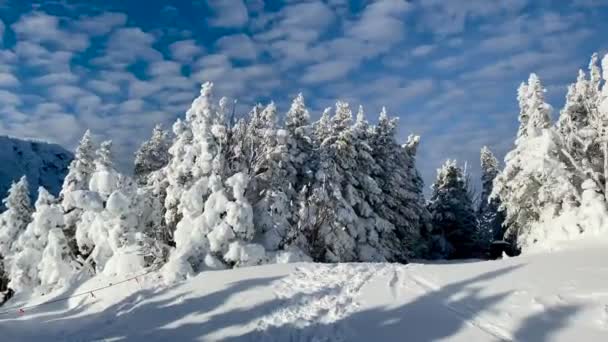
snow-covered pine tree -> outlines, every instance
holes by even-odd
[[[112,141],[108,140],[101,143],[100,146],[96,152],[96,158],[94,162],[95,166],[95,170],[91,177],[89,184],[89,190],[98,193],[104,200],[108,198],[111,193],[119,189],[123,182],[123,177],[115,170],[112,159]]]
[[[466,187],[466,181],[462,169],[458,167],[455,161],[447,160],[443,166],[437,171],[437,178],[433,186],[433,190],[429,204],[429,210],[432,217],[434,229],[431,250],[432,256],[440,258],[467,258],[475,256],[476,240],[476,220],[472,202]]]
[[[353,209],[344,196],[346,188],[351,184],[353,177],[351,170],[355,162],[356,152],[354,148],[350,126],[352,122],[352,113],[347,103],[338,100],[333,118],[329,116],[330,111],[326,109],[321,118],[315,125],[315,137],[318,144],[318,166],[313,183],[307,190],[306,201],[301,207],[299,216],[298,229],[304,237],[307,244],[308,252],[314,260],[329,262],[341,262],[354,261],[358,260],[356,241],[358,232],[356,227],[357,217]]]
[[[90,178],[95,169],[94,161],[95,157],[94,153],[95,149],[91,138],[91,134],[89,130],[87,130],[81,139],[78,146],[73,160],[68,169],[68,173],[65,178],[64,181],[60,196],[63,199],[66,193],[77,190],[88,190]]]
[[[46,246],[42,253],[42,258],[38,268],[41,290],[44,292],[57,288],[62,288],[69,284],[74,278],[77,273],[77,265],[74,263],[68,241],[61,228],[52,228],[48,233],[48,237]]]
[[[569,170],[573,175],[572,182],[577,191],[577,198],[570,201],[579,204],[582,184],[588,180],[595,182],[596,186],[606,198],[608,173],[608,108],[603,108],[602,104],[606,91],[606,86],[601,84],[601,71],[598,65],[598,54],[593,54],[589,66],[590,79],[586,79],[584,72],[580,70],[576,83],[569,87],[565,107],[561,112],[558,124],[559,132],[564,146],[562,152]]]
[[[13,182],[8,192],[8,196],[3,200],[6,210],[0,216],[0,257],[2,264],[0,271],[0,283],[6,284],[9,279],[7,274],[12,268],[17,245],[17,241],[19,237],[26,229],[28,224],[31,222],[33,209],[29,197],[28,181],[24,175],[17,183]]]
[[[372,155],[371,141],[373,137],[373,130],[366,119],[362,106],[360,106],[356,116],[356,123],[350,128],[355,152],[355,163],[352,168],[352,178],[345,190],[345,197],[356,213],[358,220],[355,224],[358,232],[357,241],[357,252],[359,261],[395,261],[404,260],[404,247],[397,234],[395,225],[378,215],[374,209],[374,205],[383,201],[383,193],[373,176],[377,172],[379,167]]]
[[[545,220],[552,218],[559,214],[567,204],[565,200],[574,192],[570,180],[572,176],[568,171],[560,157],[561,142],[554,129],[550,129],[549,106],[544,101],[544,90],[537,76],[532,74],[528,82],[526,94],[519,93],[520,111],[520,128],[514,149],[505,156],[505,168],[495,179],[491,198],[498,198],[501,203],[501,209],[505,215],[506,238],[510,241],[517,241],[517,246],[521,248],[540,241],[548,228],[539,223]]]
[[[135,154],[134,178],[140,185],[144,185],[148,183],[147,178],[150,173],[159,170],[167,165],[170,157],[168,150],[169,150],[170,144],[167,131],[163,130],[161,125],[156,125],[149,140],[143,143]]]
[[[65,214],[64,221],[66,226],[64,230],[65,234],[73,253],[79,253],[75,238],[76,230],[76,226],[80,219],[82,214],[82,208],[83,197],[88,197],[84,195],[89,189],[89,182],[95,170],[95,148],[91,137],[91,133],[88,129],[81,139],[78,146],[73,160],[69,166],[68,171],[63,183],[59,198]]]
[[[233,265],[242,265],[260,262],[264,251],[262,246],[249,243],[254,237],[252,210],[244,194],[248,186],[249,177],[242,173],[237,173],[224,181],[222,176],[228,174],[227,169],[231,163],[226,163],[227,152],[232,149],[224,147],[229,139],[221,108],[218,110],[213,103],[211,83],[206,83],[202,87],[200,96],[195,100],[186,114],[186,121],[178,121],[174,127],[176,139],[170,150],[172,158],[165,170],[168,181],[166,205],[167,212],[166,219],[168,225],[175,224],[174,239],[176,247],[172,252],[163,272],[168,282],[189,276],[205,268],[220,268]]]
[[[378,166],[372,176],[382,191],[382,198],[374,203],[374,209],[378,215],[395,226],[396,232],[403,249],[396,260],[404,261],[413,256],[420,256],[425,254],[426,248],[423,238],[430,228],[430,218],[423,194],[423,181],[415,166],[415,157],[420,137],[410,136],[406,144],[400,146],[396,141],[396,135],[398,119],[389,117],[384,107],[379,115],[378,124],[373,128],[371,139],[372,156]]]
[[[10,287],[19,292],[32,290],[41,284],[38,272],[38,267],[42,259],[43,252],[47,244],[48,240],[49,231],[56,228],[63,231],[64,223],[63,210],[55,198],[44,188],[40,187],[38,191],[38,198],[35,204],[35,210],[32,216],[32,221],[16,241],[12,248],[14,252],[14,257],[10,271]]]
[[[168,183],[165,173],[170,159],[169,149],[171,144],[168,132],[162,129],[161,125],[156,125],[149,140],[143,143],[135,155],[134,177],[140,187],[138,197],[144,202],[142,207],[145,214],[142,218],[144,227],[140,237],[140,242],[148,257],[153,259],[150,263],[157,264],[166,261],[170,247],[173,243],[172,238],[172,231],[167,225],[165,221],[166,210],[165,205]]]
[[[276,128],[276,108],[272,103],[264,110],[266,121],[272,123],[267,129],[267,135],[272,133],[272,137],[265,139],[259,149],[262,152],[265,166],[269,170],[264,173],[266,178],[261,184],[264,188],[259,188],[262,198],[254,206],[254,224],[263,236],[263,243],[267,250],[275,251],[284,247],[294,224],[293,204],[297,194],[294,186],[297,179],[297,172],[290,158],[288,141],[289,133],[284,129]]]
[[[169,164],[164,168],[168,183],[165,204],[166,210],[165,219],[168,229],[172,232],[176,229],[176,225],[182,218],[183,210],[180,206],[182,196],[185,191],[193,187],[199,181],[205,182],[213,170],[213,161],[216,157],[219,146],[212,132],[213,119],[217,114],[212,95],[213,84],[209,82],[202,85],[199,97],[195,99],[186,114],[185,120],[178,119],[173,126],[175,138],[169,152],[171,156]]]
[[[499,211],[500,203],[498,198],[490,198],[492,191],[494,181],[500,171],[498,161],[490,149],[485,145],[481,150],[480,156],[481,166],[481,184],[482,188],[479,206],[477,214],[479,223],[478,232],[479,248],[481,253],[487,252],[492,242],[495,241],[503,240],[504,236],[504,230],[502,226],[504,219],[502,212]]]
[[[310,122],[310,115],[305,103],[302,93],[299,93],[293,101],[289,110],[286,114],[285,121],[285,128],[288,133],[288,150],[290,166],[295,170],[295,175],[290,175],[296,179],[291,180],[297,193],[305,185],[311,182],[313,174],[312,169],[314,166],[312,162],[313,144]]]

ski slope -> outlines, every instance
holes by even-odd
[[[495,261],[471,261],[456,263],[414,263],[407,265],[383,264],[313,264],[307,263],[270,265],[223,271],[205,272],[185,282],[166,287],[156,272],[125,281],[98,276],[83,282],[66,293],[48,295],[21,302],[18,297],[1,307],[0,326],[3,341],[302,341],[608,341],[608,243],[570,244],[574,247],[551,253],[525,256]],[[83,295],[18,312],[20,307],[35,305],[54,298],[76,294]],[[87,293],[93,289],[111,284],[107,289]]]

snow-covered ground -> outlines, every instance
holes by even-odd
[[[203,273],[185,282],[165,288],[157,274],[153,273],[89,294],[89,290],[121,281],[99,276],[81,283],[66,293],[48,295],[25,302],[15,298],[1,308],[0,327],[1,341],[147,341],[400,341],[608,341],[608,243],[587,243],[559,251],[494,261],[397,265],[393,264],[294,264],[272,265]],[[19,307],[40,303],[54,298],[81,293],[85,295],[68,300],[19,311]]]

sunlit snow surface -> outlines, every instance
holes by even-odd
[[[97,277],[81,283],[67,292],[48,295],[24,301],[17,297],[0,309],[11,311],[0,317],[1,341],[258,341],[532,341],[608,341],[608,244],[577,242],[559,251],[494,261],[474,261],[454,263],[413,263],[409,265],[381,264],[295,264],[271,265],[223,271],[205,272],[185,282],[166,287],[155,273],[84,296],[18,312],[18,306],[36,304],[58,296],[80,293],[125,279]]]

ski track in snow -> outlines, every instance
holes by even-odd
[[[275,296],[285,302],[284,307],[262,318],[258,325],[258,330],[267,330],[272,327],[283,327],[284,332],[290,335],[297,334],[299,330],[308,331],[315,336],[289,336],[289,340],[338,341],[347,341],[352,330],[341,320],[358,309],[359,305],[357,299],[361,289],[376,273],[377,268],[369,265],[324,265],[320,267],[297,267],[287,278],[277,282],[274,287]],[[277,337],[275,332],[270,340],[284,340],[285,336]],[[305,328],[315,325],[315,329],[290,329],[290,327]]]
[[[457,307],[443,302],[437,301],[437,305],[443,307],[457,316],[467,324],[480,330],[489,335],[490,337],[499,341],[514,341],[513,337],[506,331],[502,328],[491,322],[479,318],[471,319],[467,318],[476,316],[472,310],[467,308]],[[440,291],[441,287],[416,274],[413,271],[407,272],[407,276],[411,281],[415,285],[426,294],[432,292]],[[395,272],[399,272],[397,269]]]

